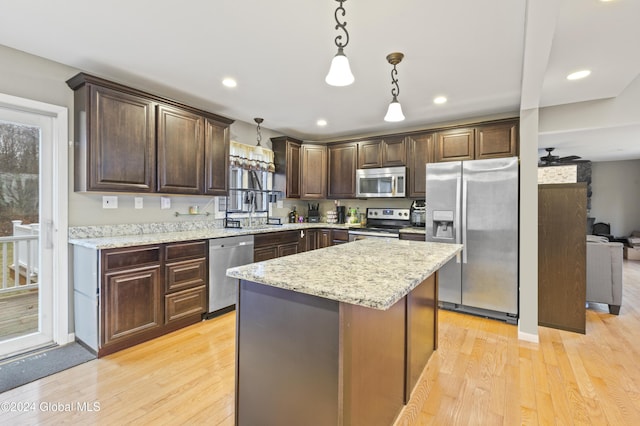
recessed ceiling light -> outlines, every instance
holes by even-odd
[[[574,72],[565,77],[569,80],[576,80],[584,78],[590,75],[591,71],[589,70],[579,70],[581,71]]]
[[[224,78],[222,82],[224,86],[229,87],[236,87],[237,85],[237,81],[232,78]]]
[[[319,126],[322,127],[327,125],[327,121],[323,119],[318,119],[316,123],[318,127]]]
[[[447,102],[447,98],[444,96],[438,96],[433,99],[433,102],[436,104],[443,104]]]

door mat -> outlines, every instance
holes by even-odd
[[[13,360],[8,360],[4,363],[0,363],[0,393],[81,364],[91,360],[96,359],[96,356],[78,343],[72,343],[63,346],[59,346],[48,350]]]

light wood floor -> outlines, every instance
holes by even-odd
[[[440,315],[440,345],[424,372],[422,389],[429,394],[426,403],[414,413],[414,424],[425,425],[583,425],[640,425],[640,261],[625,261],[624,292],[620,316],[609,315],[604,304],[587,310],[587,335],[539,327],[540,344],[518,341],[516,327],[495,321],[444,311]],[[6,403],[28,404],[26,412],[0,412],[0,424],[100,424],[175,425],[190,424],[233,425],[234,349],[235,314],[230,313],[216,319],[203,322],[155,340],[79,366],[10,391],[0,394],[0,410],[6,411]],[[99,411],[81,411],[82,403],[94,409],[94,402],[99,404]]]
[[[0,340],[5,340],[10,338],[37,331],[38,329],[38,290],[34,289],[15,293],[9,293],[0,295]]]

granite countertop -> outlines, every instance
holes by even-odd
[[[128,247],[142,245],[157,244],[183,241],[222,238],[234,236],[267,233],[273,232],[317,228],[349,229],[348,225],[340,224],[314,223],[302,223],[300,224],[262,225],[253,227],[237,228],[208,228],[171,232],[167,232],[166,229],[160,229],[156,232],[138,233],[133,233],[129,235],[121,235],[81,238],[71,238],[67,241],[71,244],[94,249],[106,249]]]
[[[463,245],[403,240],[388,238],[371,238],[288,256],[228,269],[228,276],[280,288],[348,303],[382,310],[386,310],[441,267],[462,249]]]

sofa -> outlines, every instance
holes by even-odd
[[[587,235],[587,243],[586,251],[587,255],[586,264],[586,301],[589,302],[608,304],[610,313],[618,316],[622,301],[623,244],[618,242],[610,242],[605,236]]]

